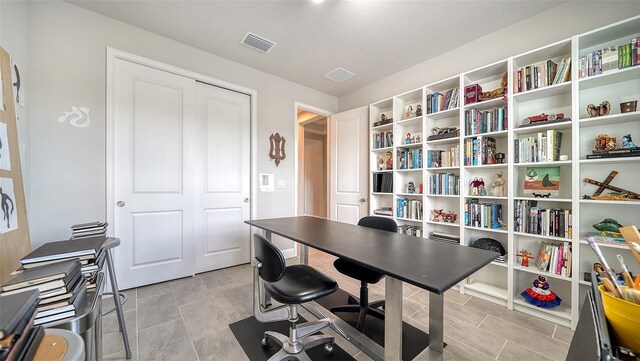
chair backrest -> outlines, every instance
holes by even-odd
[[[371,216],[367,216],[360,219],[357,225],[391,232],[397,232],[397,225],[395,221],[391,219],[382,217]]]
[[[259,269],[259,275],[265,282],[275,282],[279,280],[283,277],[286,264],[284,257],[280,250],[273,244],[258,234],[254,234],[254,246],[255,258],[263,264]]]

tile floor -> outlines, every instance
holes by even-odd
[[[200,274],[194,277],[186,278],[125,291],[128,297],[124,310],[134,361],[233,361],[248,360],[229,328],[228,324],[252,315],[252,272],[249,264]],[[445,350],[445,360],[565,360],[573,332],[568,328],[514,311],[510,311],[492,303],[451,290],[445,294],[445,342],[449,343]],[[411,285],[405,285],[403,290],[404,300],[403,312],[405,321],[428,332],[428,301],[427,292]],[[105,360],[125,360],[121,337],[115,314],[111,313],[103,317],[103,353]],[[359,283],[338,273],[332,266],[334,257],[312,249],[310,253],[310,264],[339,281],[340,287],[353,294],[358,294]],[[343,338],[336,337],[336,342],[358,360],[371,360]],[[384,281],[370,287],[371,300],[383,298]],[[111,303],[106,299],[102,309],[110,309]],[[308,319],[314,316],[300,312]]]

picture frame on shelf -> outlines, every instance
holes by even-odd
[[[523,194],[546,194],[555,196],[559,196],[560,182],[560,177],[561,171],[560,166],[535,166],[530,167],[526,167],[523,188]]]

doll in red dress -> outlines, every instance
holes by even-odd
[[[527,289],[521,293],[525,300],[532,304],[542,308],[553,308],[559,305],[562,301],[554,292],[549,290],[549,285],[547,282],[546,277],[539,275],[536,280],[533,281],[533,287]]]

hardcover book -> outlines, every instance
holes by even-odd
[[[69,261],[61,262],[25,270],[1,287],[1,290],[4,292],[42,284],[53,281],[62,280],[63,283],[61,287],[67,284],[80,271],[81,265],[77,260],[71,260]]]
[[[75,240],[69,240],[46,243],[30,253],[30,254],[20,260],[23,265],[28,264],[75,258],[84,257],[94,258],[106,240],[106,236],[97,236]]]

